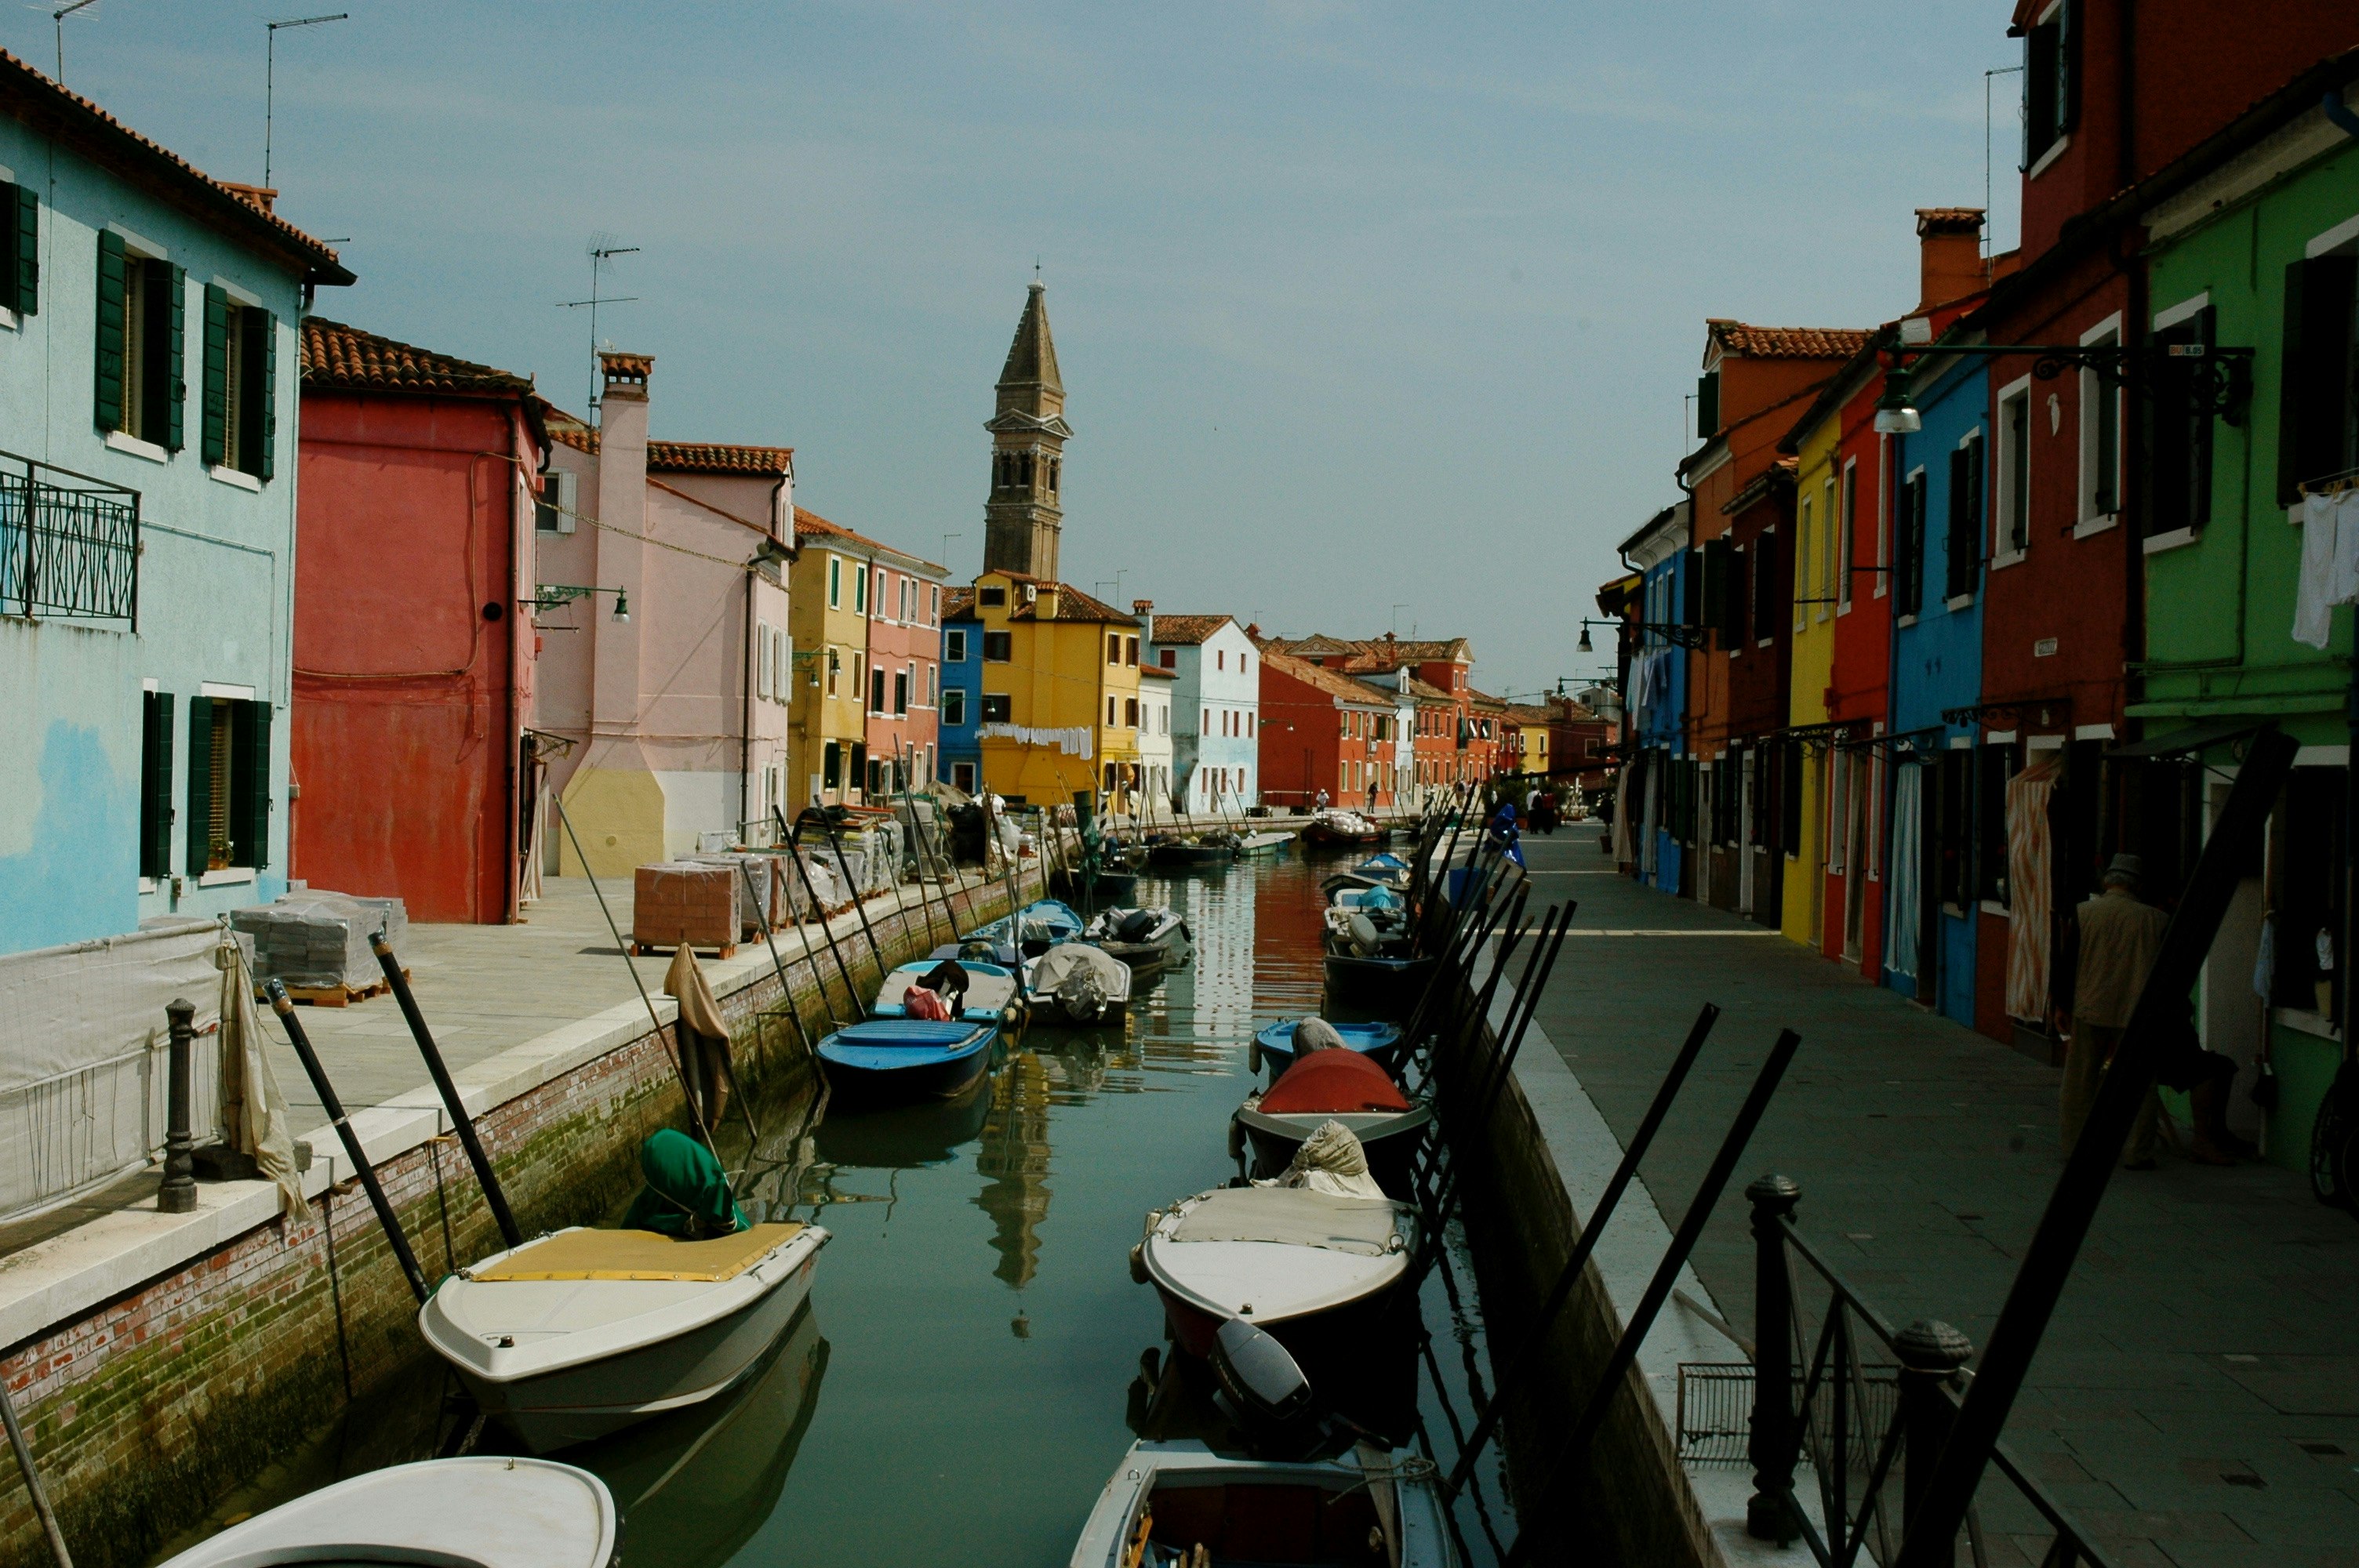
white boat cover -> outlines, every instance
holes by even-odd
[[[321,1489],[236,1524],[169,1560],[164,1568],[251,1568],[252,1564],[287,1563],[463,1563],[487,1568],[605,1568],[614,1556],[619,1520],[613,1497],[599,1477],[573,1466],[525,1457],[470,1456],[413,1463],[373,1471]]]
[[[1360,1139],[1342,1121],[1332,1119],[1322,1122],[1298,1147],[1286,1173],[1273,1184],[1337,1196],[1382,1199],[1385,1195],[1380,1185],[1373,1179]]]
[[[1180,1218],[1169,1236],[1173,1242],[1265,1242],[1316,1248],[1367,1257],[1382,1257],[1405,1248],[1408,1238],[1398,1215],[1403,1206],[1388,1199],[1340,1196],[1304,1188],[1277,1186],[1217,1189],[1202,1195]]]
[[[1095,976],[1108,998],[1126,999],[1130,989],[1130,972],[1128,966],[1097,947],[1078,941],[1057,944],[1037,960],[1031,973],[1031,988],[1036,994],[1053,994],[1066,980],[1083,971]]]

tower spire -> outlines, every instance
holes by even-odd
[[[1074,433],[1063,417],[1064,393],[1045,302],[1045,289],[1037,271],[996,387],[996,410],[985,427],[993,438],[991,481],[986,506],[984,568],[1055,580],[1061,522],[1061,463],[1064,442]]]

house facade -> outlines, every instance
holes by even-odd
[[[1381,808],[1391,805],[1390,791],[1383,786],[1383,767],[1392,761],[1390,742],[1379,738],[1395,710],[1391,699],[1361,680],[1264,644],[1259,650],[1259,772],[1264,803],[1306,810],[1316,806],[1322,791],[1331,804],[1355,808]]]
[[[297,527],[298,324],[313,289],[353,281],[332,250],[270,212],[270,194],[213,179],[16,59],[0,57],[0,197],[12,238],[0,266],[0,415],[11,450],[0,464],[0,676],[16,707],[18,741],[0,761],[0,952],[43,947],[129,932],[150,916],[208,916],[277,896],[287,881],[289,812],[288,738]]]
[[[794,527],[807,564],[795,576],[791,612],[797,638],[810,638],[793,706],[802,773],[801,804],[839,805],[886,800],[903,785],[922,786],[940,775],[945,568],[799,508]]]
[[[1142,663],[1139,674],[1140,723],[1136,741],[1138,780],[1132,813],[1142,821],[1167,817],[1175,814],[1175,740],[1172,726],[1176,676],[1150,663]]]
[[[981,624],[973,613],[974,589],[962,587],[945,589],[941,634],[941,704],[939,717],[940,777],[963,792],[973,795],[981,785],[982,752],[978,733],[983,670]]]
[[[1256,643],[1229,615],[1158,614],[1150,600],[1138,600],[1133,609],[1147,628],[1152,665],[1171,675],[1172,778],[1183,812],[1190,815],[1235,813],[1260,804],[1257,759],[1260,687]]]
[[[1139,645],[1143,629],[1136,619],[1065,584],[989,569],[975,580],[973,610],[981,658],[977,733],[984,784],[1012,802],[1052,805],[1094,789],[1109,808],[1129,809],[1128,796],[1138,785]]]
[[[1630,872],[1658,891],[1680,894],[1691,888],[1692,860],[1687,849],[1693,824],[1696,774],[1688,720],[1690,663],[1681,635],[1691,580],[1700,583],[1689,543],[1690,503],[1684,501],[1658,512],[1619,546],[1620,557],[1640,578],[1636,598],[1619,593],[1629,747],[1617,794],[1616,816],[1626,827]]]
[[[490,924],[516,920],[530,881],[537,821],[527,742],[535,700],[536,533],[577,521],[536,494],[549,440],[528,379],[312,316],[301,321],[299,545],[294,569],[291,872],[311,885],[363,895],[400,897],[413,921]]]

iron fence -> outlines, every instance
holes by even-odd
[[[125,621],[136,628],[138,578],[140,492],[17,455],[0,451],[0,611],[25,616]]]

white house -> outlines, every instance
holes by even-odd
[[[1148,663],[1142,663],[1139,692],[1140,718],[1136,739],[1140,784],[1136,809],[1140,816],[1153,820],[1173,813],[1174,747],[1172,708],[1176,678],[1173,673]]]
[[[1152,666],[1171,675],[1172,777],[1176,793],[1189,814],[1234,814],[1258,804],[1257,738],[1259,698],[1259,653],[1243,628],[1228,615],[1159,615],[1149,601],[1138,600],[1133,609],[1146,626]]]

